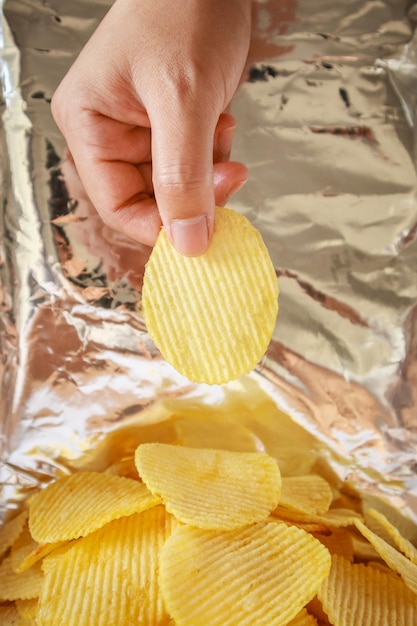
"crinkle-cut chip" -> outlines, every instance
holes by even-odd
[[[331,509],[324,515],[309,514],[284,508],[279,505],[272,513],[273,516],[278,518],[283,521],[288,521],[298,525],[306,525],[312,528],[316,525],[316,529],[310,532],[319,532],[326,529],[340,528],[354,525],[355,520],[361,520],[362,516],[355,512],[348,509]]]
[[[324,580],[317,594],[324,611],[327,615],[331,624],[338,626],[414,626],[417,622],[417,596],[408,589],[400,579],[395,579],[376,569],[362,564],[353,564],[342,557],[334,556],[329,576]]]
[[[26,525],[23,531],[13,545],[11,552],[11,565],[13,570],[18,573],[25,571],[35,563],[43,559],[48,554],[57,548],[65,544],[67,542],[62,542],[43,544],[38,544],[31,536],[28,526]]]
[[[18,599],[30,599],[38,596],[42,585],[43,575],[39,564],[34,565],[31,569],[21,573],[14,572],[12,568],[11,557],[9,556],[4,559],[0,565],[0,601],[10,601]]]
[[[0,622],[1,626],[21,626],[21,617],[14,603],[13,604],[1,605],[0,608]]]
[[[277,463],[272,457],[262,453],[247,453],[213,449],[198,449],[166,444],[151,443],[138,446],[136,453],[136,465],[140,476],[151,492],[160,497],[168,510],[181,522],[207,529],[229,530],[266,519],[277,504],[280,495],[281,479]]]
[[[280,500],[280,506],[298,511],[320,515],[327,513],[333,498],[333,493],[328,483],[324,479],[317,475],[308,475],[304,476],[282,477],[282,488]]]
[[[417,566],[411,561],[368,528],[362,521],[356,519],[355,526],[374,548],[379,555],[389,567],[400,575],[406,585],[417,595]]]
[[[31,624],[36,624],[36,620],[38,608],[38,598],[32,598],[34,599],[22,600],[18,599],[15,603],[19,614],[26,623]]]
[[[295,618],[288,622],[287,626],[317,626],[317,621],[314,616],[309,614],[305,607]]]
[[[352,538],[350,533],[346,529],[342,528],[338,529],[336,528],[329,534],[322,534],[318,533],[315,535],[318,540],[322,542],[332,555],[339,555],[345,557],[348,561],[353,561],[354,557],[354,551]]]
[[[382,513],[374,509],[367,509],[365,516],[366,525],[382,538],[392,545],[392,544],[396,547],[409,559],[417,566],[417,548],[406,538],[398,530]],[[376,522],[377,527],[372,527],[371,522],[372,521]],[[381,528],[384,534],[380,533]]]
[[[164,229],[160,233],[145,270],[142,295],[143,314],[148,331],[164,358],[180,372],[193,381],[214,384],[224,383],[251,371],[264,355],[272,336],[278,311],[278,282],[273,264],[260,234],[245,217],[230,209],[216,208],[213,237],[209,250],[199,257],[186,257],[178,253],[170,243]]]
[[[264,522],[228,532],[210,531],[188,526],[179,526],[167,541],[161,553],[160,566],[160,583],[162,595],[169,613],[182,626],[272,626],[285,625],[298,614],[308,601],[314,597],[321,583],[328,574],[330,566],[330,554],[315,538],[300,529],[276,522]]]
[[[69,626],[100,626],[104,625],[131,626],[135,624],[147,624],[155,626],[165,626],[170,620],[164,607],[158,585],[159,557],[161,549],[176,523],[174,518],[167,513],[164,507],[158,506],[143,512],[115,520],[93,533],[77,541],[59,556],[45,557],[43,564],[45,579],[40,597],[37,621],[38,626],[55,626],[60,623]]]
[[[143,484],[134,480],[109,474],[94,472],[80,472],[62,478],[51,484],[33,498],[30,509],[29,518],[29,527],[32,537],[39,543],[52,543],[69,540],[87,535],[114,519],[141,511],[159,504],[160,500],[151,494]]]
[[[17,539],[23,530],[25,526],[28,516],[28,510],[24,510],[12,519],[4,523],[0,528],[0,559]]]

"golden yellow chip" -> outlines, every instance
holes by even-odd
[[[0,559],[17,539],[23,530],[25,526],[28,515],[28,510],[24,510],[9,521],[0,526]]]
[[[368,527],[375,532],[389,543],[393,544],[395,546],[408,558],[417,566],[417,549],[408,539],[404,537],[394,525],[381,513],[373,509],[369,509],[366,513],[365,519]],[[375,521],[378,527],[372,527],[370,523],[370,522]],[[379,532],[381,528],[385,532],[383,533]]]
[[[37,621],[37,626],[54,626],[59,623],[68,626],[131,626],[135,624],[146,624],[158,626],[165,626],[170,619],[163,605],[158,583],[159,557],[161,549],[176,523],[161,505],[143,512],[115,520],[102,528],[77,541],[60,555],[45,558],[44,563],[45,580],[40,597]]]
[[[30,569],[22,573],[15,573],[12,568],[11,557],[6,557],[0,565],[0,601],[9,601],[19,599],[30,599],[38,596],[42,585],[43,575],[39,565],[37,564]]]
[[[312,474],[305,476],[282,477],[282,488],[280,502],[280,506],[310,514],[322,515],[328,512],[333,496],[332,491],[327,481],[317,475]]]
[[[337,555],[342,556],[352,562],[354,558],[354,549],[351,534],[344,528],[334,528],[330,534],[315,534],[316,538],[323,543],[332,555]]]
[[[417,595],[417,565],[411,561],[368,528],[361,520],[355,520],[355,526],[374,548],[379,555],[387,564],[390,568],[399,574],[409,588]]]
[[[31,503],[29,517],[29,527],[32,537],[39,543],[52,543],[64,541],[84,536],[98,529],[113,519],[139,512],[158,504],[160,500],[151,494],[145,486],[138,481],[114,475],[94,472],[81,472],[62,478],[51,484],[42,491],[35,495]]]
[[[38,609],[38,598],[35,598],[27,600],[16,600],[16,607],[20,616],[26,621],[24,623],[36,624],[36,620]]]
[[[23,530],[23,531],[13,545],[11,552],[11,565],[13,570],[18,573],[23,572],[38,561],[42,560],[45,556],[60,546],[61,546],[66,542],[61,542],[45,544],[39,544],[33,540],[27,524]]]
[[[176,622],[184,626],[276,626],[285,625],[294,618],[316,593],[321,583],[328,574],[330,566],[330,554],[315,538],[300,529],[276,522],[264,522],[228,532],[210,531],[188,526],[178,527],[167,541],[161,553],[160,566],[160,583],[162,595],[168,611]]]
[[[21,626],[21,617],[17,609],[13,603],[8,605],[0,606],[0,624],[3,626]]]
[[[355,520],[363,518],[359,514],[348,509],[330,509],[325,515],[319,515],[286,509],[280,505],[272,512],[273,516],[278,518],[283,521],[291,522],[297,525],[306,525],[311,528],[312,532],[319,532],[326,529],[341,528],[354,525]]]
[[[306,609],[302,609],[302,610],[295,618],[288,622],[287,626],[317,626],[317,621],[313,615],[310,615]]]
[[[138,446],[136,453],[136,464],[140,476],[154,496],[160,496],[168,511],[180,521],[202,528],[209,529],[229,530],[259,521],[265,520],[276,506],[280,495],[281,479],[277,464],[273,458],[263,453],[248,453],[208,449],[198,449],[166,444],[151,443]]]
[[[269,344],[275,325],[278,309],[278,285],[275,270],[266,247],[260,234],[245,217],[229,209],[217,208],[215,217],[213,238],[209,250],[202,256],[190,258],[179,254],[170,243],[164,230],[161,231],[145,270],[142,296],[143,314],[150,335],[166,360],[192,381],[214,384],[224,383],[252,370],[263,356]]]
[[[329,576],[324,580],[317,594],[324,611],[328,617],[331,624],[335,626],[414,626],[417,622],[417,596],[408,589],[400,579],[396,579],[375,568],[369,567],[363,564],[353,564],[342,557],[336,556],[332,558],[332,565]]]

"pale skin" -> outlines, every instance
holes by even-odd
[[[66,141],[87,194],[105,223],[141,243],[153,246],[162,224],[178,252],[188,256],[204,254],[210,245],[215,205],[224,205],[230,196],[246,182],[248,174],[244,164],[228,161],[235,125],[234,117],[225,112],[239,84],[246,62],[251,36],[251,0],[117,0],[113,5],[60,84],[52,100],[53,115]]]

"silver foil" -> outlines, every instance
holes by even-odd
[[[162,360],[149,338],[141,316],[140,295],[144,266],[150,252],[104,226],[82,189],[71,162],[65,159],[65,145],[52,120],[49,103],[54,89],[111,3],[97,0],[3,0],[1,28],[1,99],[0,344],[0,455],[1,517],[7,515],[31,489],[83,462],[98,446],[109,451],[115,444],[111,435],[158,420],[164,421],[160,402],[217,407],[233,399],[244,403],[261,389],[273,400],[278,416],[273,426],[276,438],[283,438],[288,419],[299,425],[299,447],[306,453],[319,449],[341,480],[349,481],[368,496],[385,498],[417,522],[417,220],[415,138],[417,78],[417,6],[405,0],[298,0],[261,0],[254,6],[254,32],[247,73],[230,107],[238,123],[232,158],[248,164],[250,180],[228,205],[245,214],[263,234],[280,279],[280,312],[267,356],[252,375],[219,388],[191,384]],[[242,418],[255,447],[268,448],[268,437]]]

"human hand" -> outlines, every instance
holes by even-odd
[[[203,253],[208,247],[212,233],[215,204],[222,205],[247,180],[247,169],[241,164],[228,161],[234,127],[234,117],[224,113],[238,85],[244,68],[250,40],[250,22],[251,4],[249,0],[183,0],[177,3],[170,0],[117,0],[114,4],[61,83],[52,100],[53,115],[65,138],[88,196],[105,222],[111,227],[146,245],[154,244],[162,223],[175,247],[182,253],[191,256]]]

